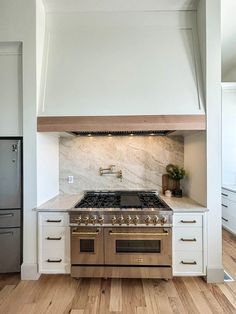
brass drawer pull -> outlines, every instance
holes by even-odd
[[[192,262],[187,262],[181,261],[181,264],[186,265],[197,265],[197,262],[196,261]]]
[[[228,208],[228,206],[223,204],[221,204],[223,207]]]
[[[57,220],[46,219],[48,220],[45,222],[54,223],[60,223],[62,220],[61,219]]]
[[[161,233],[155,232],[148,232],[150,233],[146,232],[115,232],[109,231],[109,234],[112,235],[116,236],[116,235],[120,236],[118,235],[136,236],[167,236],[169,235],[168,231],[164,232],[159,232]]]
[[[86,232],[72,231],[72,235],[83,235],[81,236],[86,235],[84,236],[89,235],[98,235],[100,231],[98,230],[94,232],[88,232],[90,231]]]
[[[196,242],[197,241],[196,238],[190,239],[181,238],[180,240],[184,242]]]
[[[222,220],[226,221],[227,223],[229,220],[223,217],[222,216]]]
[[[45,239],[50,240],[61,240],[63,238],[61,237],[48,237]]]
[[[223,196],[228,197],[228,194],[222,193],[220,194]]]
[[[61,263],[62,261],[62,259],[54,260],[48,259],[47,262],[50,263]]]
[[[196,223],[198,221],[194,220],[189,220],[191,221],[184,220],[179,221],[182,223]]]

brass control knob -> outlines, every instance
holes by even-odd
[[[132,219],[130,215],[128,215],[125,220],[126,224],[129,225],[131,223]]]
[[[119,226],[120,225],[123,223],[124,219],[125,218],[121,215],[118,219]]]
[[[83,217],[79,216],[75,218],[75,222],[79,224],[81,223],[82,219],[82,218]]]
[[[148,226],[151,221],[151,217],[148,215],[145,219],[146,226],[147,224]]]
[[[104,217],[103,216],[99,216],[98,221],[100,224],[101,225],[102,225],[104,221]]]
[[[162,216],[159,221],[160,221],[160,222],[162,225],[166,223],[167,222],[167,218],[164,216]]]
[[[114,215],[111,220],[112,221],[112,225],[114,225],[116,223],[117,219],[115,215]]]
[[[133,222],[136,226],[137,225],[139,221],[139,217],[137,215],[133,218]]]
[[[94,215],[90,217],[90,222],[94,225],[96,221],[96,218],[98,218]]]
[[[85,216],[84,218],[83,216],[83,222],[87,225],[89,222],[89,216]]]
[[[153,218],[153,222],[155,226],[159,221],[159,218],[156,214]]]

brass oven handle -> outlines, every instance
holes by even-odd
[[[159,232],[161,233],[155,232],[149,232],[151,233],[145,232],[117,232],[109,231],[109,234],[112,235],[129,235],[136,236],[134,235],[141,236],[167,236],[169,235],[168,231],[164,232]]]
[[[197,262],[196,261],[192,262],[187,262],[181,261],[181,264],[186,265],[197,265]]]
[[[189,220],[191,221],[184,220],[179,221],[182,223],[196,223],[196,220]]]
[[[181,238],[180,240],[184,242],[196,242],[197,241],[196,238],[190,239]]]
[[[72,231],[72,235],[98,235],[100,231],[99,230],[95,232],[86,232]]]

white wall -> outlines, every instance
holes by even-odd
[[[0,136],[22,136],[23,132],[23,110],[22,87],[22,46],[20,42],[0,42]]]
[[[198,41],[196,26],[196,12],[90,12],[83,13],[69,12],[47,14],[47,44],[44,63],[45,73],[40,100],[39,115],[50,116],[83,115],[81,116],[113,115],[188,114],[204,114],[204,108],[202,98],[201,77]]]
[[[37,232],[36,223],[36,213],[32,210],[36,205],[36,117],[36,29],[35,25],[36,17],[35,1],[29,0],[0,0],[0,42],[15,41],[21,41],[23,44],[23,123],[24,149],[24,221],[23,225],[24,229],[23,256],[22,278],[36,278],[37,272],[36,236]]]
[[[225,84],[222,88],[222,185],[232,184],[236,184],[236,84],[232,85]]]
[[[199,132],[185,136],[184,141],[184,167],[186,170],[188,175],[185,181],[185,190],[186,194],[196,201],[205,206],[206,206],[206,146],[206,132],[202,131],[204,132]]]
[[[37,136],[37,207],[51,198],[55,196],[59,193],[59,140],[58,135],[52,134],[42,133],[38,133]]]

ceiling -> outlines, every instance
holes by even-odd
[[[196,10],[199,0],[43,0],[47,12],[74,11],[113,11],[130,10],[134,11],[145,10]]]
[[[236,0],[222,0],[222,77],[223,81],[236,81]]]

